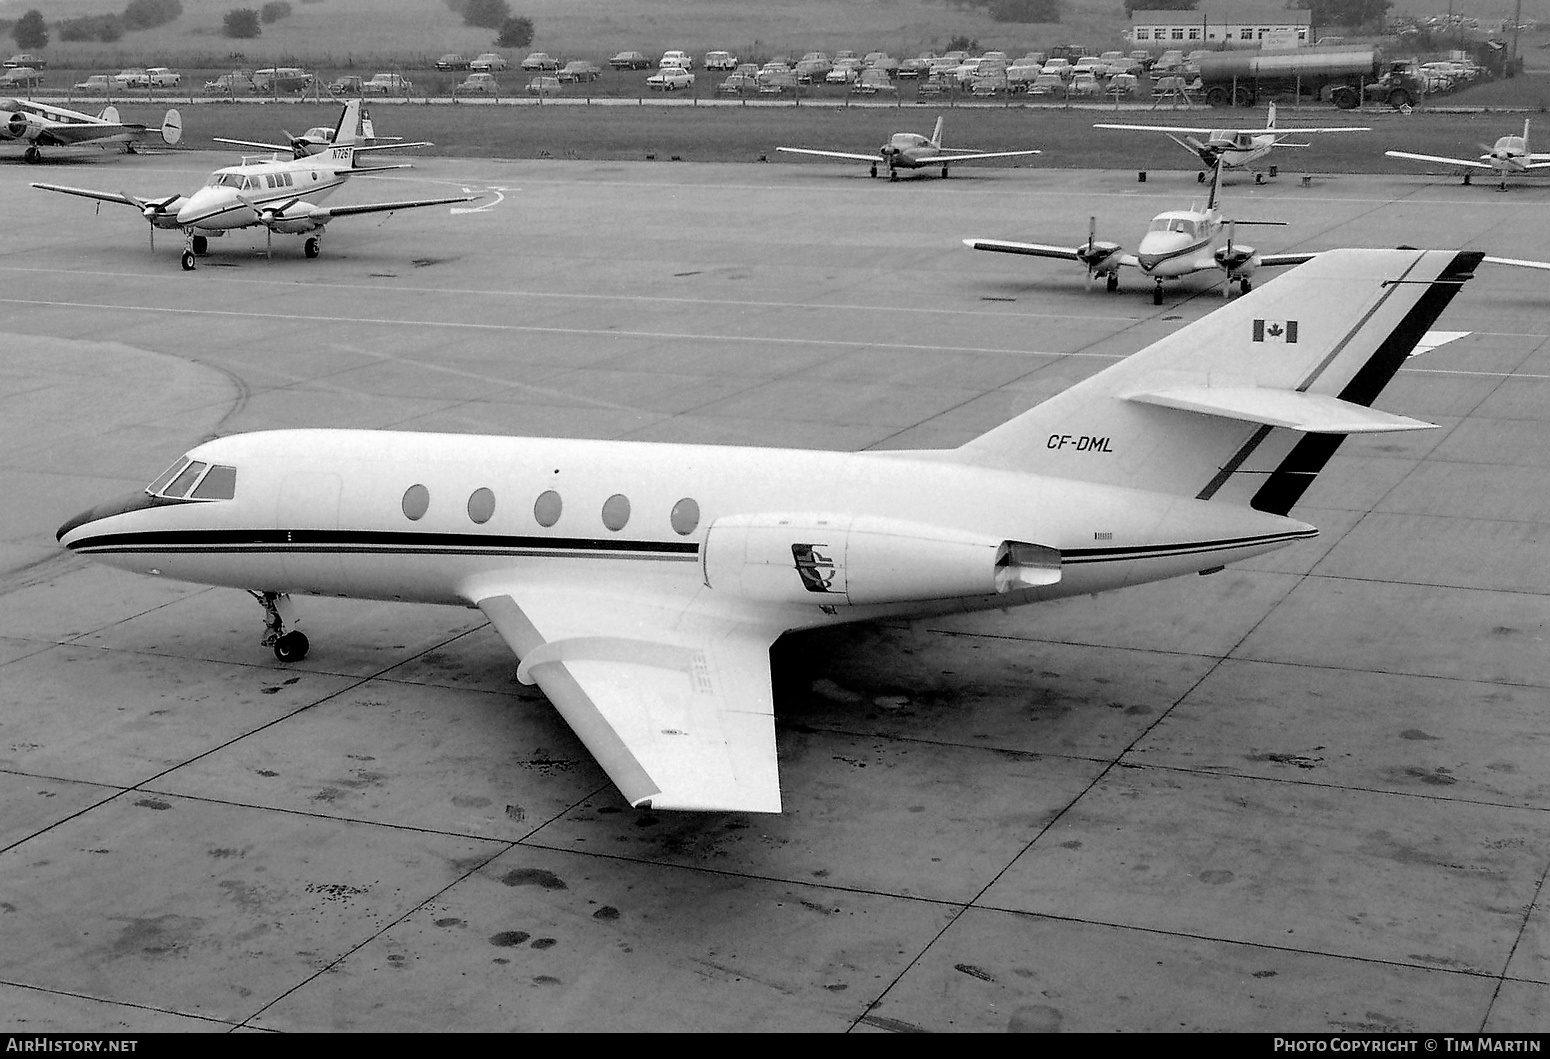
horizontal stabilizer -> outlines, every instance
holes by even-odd
[[[1142,403],[1309,433],[1336,434],[1380,433],[1436,428],[1433,424],[1351,403],[1332,396],[1299,391],[1257,387],[1220,387],[1199,386],[1177,388],[1130,395],[1129,400]]]

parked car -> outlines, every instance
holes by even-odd
[[[499,86],[493,75],[487,72],[477,71],[469,73],[465,80],[454,87],[453,92],[454,96],[461,95],[481,95],[498,96],[500,92]]]
[[[540,52],[532,52],[522,60],[520,66],[523,71],[557,71],[560,65],[558,61],[546,53]]]
[[[610,67],[616,70],[622,70],[649,69],[652,65],[649,59],[641,52],[631,50],[619,52],[608,60]]]
[[[1102,94],[1102,87],[1095,76],[1088,72],[1081,72],[1073,75],[1068,90],[1068,95],[1072,97],[1095,98]]]
[[[304,69],[293,67],[259,69],[253,74],[252,83],[254,90],[263,93],[296,93],[305,91],[312,83],[313,75]]]
[[[112,76],[111,80],[118,89],[126,89],[144,86],[147,82],[145,80],[145,70],[138,68],[127,68]]]
[[[1139,80],[1134,74],[1126,73],[1120,73],[1111,77],[1104,90],[1105,95],[1116,99],[1127,98],[1136,95],[1139,90]]]
[[[449,53],[441,56],[434,64],[437,70],[449,71],[468,70],[470,60],[465,56],[458,53]]]
[[[678,50],[667,50],[663,55],[658,64],[658,69],[665,69],[671,67],[676,67],[690,71],[693,67],[693,61],[686,51]]]
[[[83,82],[76,83],[73,87],[73,92],[87,94],[95,94],[99,93],[106,94],[112,91],[113,85],[111,77],[105,74],[89,75]]]
[[[858,80],[861,70],[859,58],[849,60],[839,60],[824,78],[825,83],[832,84],[848,84]]]
[[[647,78],[646,84],[649,89],[667,91],[691,88],[696,77],[685,68],[674,66],[669,66],[662,68]]]
[[[734,70],[738,64],[737,58],[727,51],[710,51],[704,56],[703,65],[705,70]]]
[[[140,82],[140,86],[148,86],[152,88],[166,88],[177,87],[181,82],[181,74],[166,67],[152,67],[144,70],[144,79]]]
[[[508,68],[508,61],[502,56],[497,53],[482,53],[470,62],[468,68],[472,71],[478,71],[491,73],[503,71]]]
[[[600,75],[600,71],[597,65],[587,60],[572,60],[559,70],[557,75],[561,82],[572,83],[591,82],[596,81]]]
[[[733,94],[742,94],[748,92],[755,92],[759,87],[757,75],[744,72],[733,72],[717,86],[718,93]]]
[[[795,74],[788,69],[783,68],[776,70],[762,70],[758,76],[759,90],[760,94],[767,95],[798,94],[801,87]]]
[[[245,71],[235,70],[221,74],[205,83],[204,89],[205,93],[233,95],[250,91],[253,87],[251,76]]]
[[[12,56],[3,63],[4,67],[28,67],[38,70],[47,69],[47,60],[39,54],[22,52]]]
[[[336,96],[347,95],[363,95],[365,91],[365,81],[359,75],[346,75],[338,78],[326,86],[329,93]]]
[[[881,93],[897,93],[898,89],[891,79],[885,69],[878,67],[869,67],[862,70],[859,79],[851,90],[859,94],[870,95]]]
[[[900,61],[883,52],[870,52],[864,57],[863,64],[864,68],[879,69],[886,71],[891,76],[900,69]]]
[[[561,94],[563,90],[561,83],[556,75],[539,75],[532,78],[526,86],[526,91],[529,95],[541,97],[557,96]]]
[[[1072,74],[1072,65],[1070,60],[1062,58],[1053,58],[1046,61],[1042,69],[1043,73],[1057,75],[1064,80],[1070,78]]]
[[[915,79],[927,76],[932,62],[936,56],[930,53],[924,53],[920,56],[903,61],[898,68],[897,76],[902,79]]]
[[[387,72],[377,72],[372,78],[360,84],[360,91],[364,94],[401,95],[407,96],[412,90],[413,86],[410,80],[397,73]]]
[[[1065,93],[1065,81],[1057,73],[1040,73],[1029,85],[1027,89],[1028,94],[1036,96],[1063,97]]]
[[[6,67],[0,74],[0,88],[34,87],[43,83],[44,79],[43,73],[30,67]]]

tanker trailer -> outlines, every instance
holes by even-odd
[[[1385,71],[1381,52],[1372,46],[1335,49],[1270,51],[1227,51],[1201,56],[1198,65],[1206,101],[1214,106],[1253,106],[1260,95],[1298,93],[1328,99],[1341,109],[1354,109],[1361,104],[1365,87],[1396,76]],[[1396,107],[1410,104],[1419,99],[1420,90],[1400,74],[1383,98]]]

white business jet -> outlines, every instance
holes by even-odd
[[[1153,304],[1162,304],[1164,282],[1204,271],[1225,273],[1224,297],[1235,281],[1244,295],[1252,289],[1252,277],[1258,268],[1302,264],[1316,255],[1312,253],[1261,254],[1249,244],[1234,241],[1236,225],[1282,225],[1286,222],[1229,220],[1223,217],[1217,203],[1223,162],[1214,169],[1206,208],[1168,211],[1155,216],[1134,253],[1125,253],[1119,243],[1096,239],[1096,218],[1091,218],[1087,242],[1075,247],[988,239],[963,239],[964,244],[973,249],[1076,261],[1085,266],[1089,280],[1102,276],[1110,293],[1118,289],[1120,267],[1134,267],[1154,282]],[[1225,232],[1227,242],[1219,248],[1215,244]]]
[[[96,116],[54,105],[28,100],[0,99],[0,110],[4,123],[0,127],[0,142],[25,142],[24,161],[35,163],[44,159],[42,148],[88,147],[108,148],[116,145],[129,154],[148,137],[150,130],[145,124],[121,122],[117,109],[110,105]],[[168,109],[159,131],[163,142],[172,146],[180,141],[182,130],[181,116],[176,109]]]
[[[161,199],[35,182],[33,188],[128,205],[140,211],[150,226],[153,251],[155,229],[180,229],[185,235],[185,248],[180,260],[185,272],[195,269],[198,256],[206,252],[208,239],[236,229],[263,225],[270,247],[274,233],[305,235],[304,256],[317,258],[324,227],[335,218],[471,201],[470,195],[327,207],[316,204],[354,176],[411,168],[409,164],[361,166],[361,154],[390,148],[428,146],[424,143],[393,144],[370,146],[338,145],[318,154],[295,158],[244,158],[240,164],[216,170],[205,185],[187,197],[177,193]]]
[[[869,154],[778,146],[777,152],[869,162],[871,178],[878,177],[878,163],[886,165],[890,180],[897,180],[899,169],[918,169],[940,167],[943,179],[949,176],[949,167],[967,161],[1035,155],[1042,153],[1034,149],[1000,152],[984,152],[942,147],[944,119],[940,116],[930,139],[918,133],[897,132],[876,152]]]
[[[1499,190],[1506,191],[1508,175],[1526,173],[1550,168],[1550,154],[1532,154],[1529,145],[1530,119],[1525,119],[1522,136],[1510,135],[1499,138],[1493,146],[1479,145],[1484,153],[1477,160],[1397,151],[1386,151],[1385,155],[1389,157],[1440,163],[1464,167],[1463,184],[1471,184],[1471,170],[1480,169],[1491,170],[1500,174]]]
[[[1211,129],[1207,128],[1105,123],[1095,124],[1094,128],[1116,130],[1161,132],[1199,159],[1203,168],[1196,176],[1203,183],[1219,163],[1226,169],[1247,168],[1267,155],[1276,147],[1307,147],[1311,144],[1286,142],[1291,136],[1372,131],[1367,127],[1342,126],[1328,127],[1278,127],[1275,103],[1268,106],[1267,120],[1264,129]],[[1254,172],[1256,183],[1263,183],[1263,173]]]
[[[1005,608],[1217,569],[1315,535],[1315,527],[1287,516],[1347,434],[1422,429],[1429,425],[1370,406],[1481,259],[1477,252],[1335,249],[1249,296],[1226,305],[956,449],[855,453],[636,442],[316,429],[237,434],[197,445],[142,491],[85,511],[61,525],[57,537],[70,552],[143,574],[251,591],[267,612],[267,642],[282,662],[302,658],[310,644],[294,623],[293,593],[476,606],[519,658],[518,679],[540,687],[632,805],[668,809],[776,812],[781,808],[768,648],[785,631],[840,623]]]

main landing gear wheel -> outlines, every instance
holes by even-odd
[[[208,251],[208,237],[200,235],[194,235],[192,239],[191,249],[196,256],[204,256]]]
[[[896,181],[899,179],[898,174],[896,169],[890,167],[889,174],[889,181]]]
[[[873,164],[870,168],[870,177],[875,179],[878,175],[877,165]]]
[[[1243,278],[1240,282],[1240,294],[1246,295],[1253,289],[1251,280],[1247,278]]]
[[[309,237],[304,244],[304,256],[309,259],[314,259],[318,257],[320,253],[320,240],[316,237]]]
[[[196,257],[194,251],[190,249],[183,252],[180,260],[181,266],[184,271],[193,271],[196,267]]]
[[[1119,278],[1117,273],[1111,273],[1107,276],[1106,283],[1106,288],[1108,292],[1112,293],[1117,291],[1119,286]]]
[[[1260,172],[1256,172],[1254,175],[1256,185],[1262,185],[1264,182],[1264,173]]]
[[[38,163],[41,159],[41,154],[37,147],[33,146],[29,146],[24,152],[24,160],[29,163]]]
[[[1163,290],[1160,282],[1154,286],[1153,297],[1153,304],[1159,306],[1163,304]]]
[[[305,658],[310,645],[307,637],[301,631],[292,631],[278,638],[273,645],[273,652],[277,660],[284,663],[297,662]]]
[[[1203,170],[1197,173],[1197,183],[1204,183],[1206,179],[1206,174]]]
[[[941,167],[941,174],[944,179],[948,178],[949,174],[949,167],[945,165]]]
[[[1464,186],[1470,186],[1472,181],[1472,174],[1465,171],[1462,182]]]

